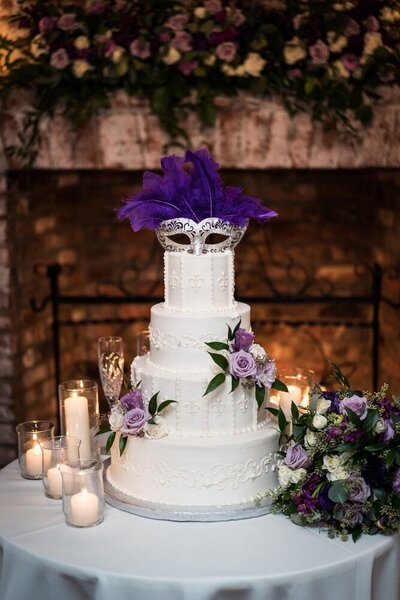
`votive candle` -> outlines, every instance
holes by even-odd
[[[75,525],[85,527],[97,522],[99,518],[99,500],[97,496],[83,488],[81,492],[75,494],[71,497],[70,518],[71,523]]]

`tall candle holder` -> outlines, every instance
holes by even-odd
[[[288,420],[291,420],[291,406],[293,401],[299,409],[306,408],[308,407],[309,399],[309,393],[315,382],[315,372],[310,369],[296,367],[289,370],[279,371],[278,378],[285,383],[288,389],[288,392],[280,392],[270,399],[272,403],[276,403],[280,406]]]
[[[62,488],[63,510],[67,525],[84,528],[92,527],[102,522],[104,517],[104,507],[103,464],[97,460],[79,460],[66,463],[60,467],[62,479]]]
[[[62,499],[62,479],[60,469],[61,466],[68,462],[79,460],[79,453],[80,439],[73,436],[57,436],[44,440],[40,444],[43,456],[43,483],[46,496],[53,499]]]
[[[35,420],[25,422],[17,425],[16,430],[18,437],[18,455],[21,474],[24,478],[31,479],[42,479],[43,468],[42,457],[42,451],[39,443],[54,436],[54,426],[52,422],[44,420]]]
[[[99,417],[98,387],[96,382],[89,380],[80,379],[76,380],[69,380],[59,385],[60,419],[61,434],[76,437],[81,441],[79,452],[81,459],[97,458],[98,454],[98,441],[95,435],[98,429]]]

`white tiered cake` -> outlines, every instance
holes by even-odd
[[[132,498],[162,505],[190,508],[207,507],[240,507],[253,506],[256,496],[277,485],[274,454],[278,443],[278,431],[270,424],[264,404],[259,409],[252,390],[239,385],[232,393],[230,377],[221,386],[204,396],[207,385],[219,369],[210,358],[206,342],[227,340],[227,326],[233,329],[239,322],[244,329],[250,330],[250,307],[234,300],[234,253],[232,248],[222,248],[221,252],[209,251],[203,246],[199,255],[184,251],[165,251],[165,302],[151,307],[150,351],[147,355],[136,357],[132,365],[132,381],[140,385],[146,404],[157,391],[160,400],[173,399],[177,402],[170,405],[163,414],[168,425],[168,436],[158,439],[130,435],[125,450],[121,457],[115,443],[112,452],[112,462],[107,473],[108,482],[117,490]]]

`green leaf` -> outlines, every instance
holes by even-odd
[[[333,362],[329,361],[332,366],[333,375],[338,383],[345,387],[350,388],[350,384],[348,380],[337,365]]]
[[[272,385],[271,388],[276,390],[279,391],[287,392],[288,394],[288,389],[285,383],[284,383],[278,379],[275,379],[275,380]]]
[[[231,392],[232,393],[238,386],[240,382],[240,379],[233,376],[231,376],[232,383]]]
[[[112,432],[108,437],[106,444],[106,451],[109,452],[114,442],[116,434],[116,432]]]
[[[361,421],[359,416],[352,410],[348,407],[345,407],[346,412],[349,419],[352,423],[358,426],[362,425],[361,424]]]
[[[354,444],[352,443],[342,443],[344,444],[339,444],[339,445],[335,447],[335,450],[340,453],[343,453],[348,452],[354,450]]]
[[[258,386],[260,385],[255,385],[255,394],[256,400],[258,407],[258,409],[260,409],[265,399],[265,387],[264,385]]]
[[[372,453],[379,452],[384,449],[387,448],[387,444],[383,443],[374,444],[368,445],[364,447],[365,450]]]
[[[297,419],[299,416],[299,411],[297,405],[292,400],[291,405],[291,413],[292,419]]]
[[[303,526],[303,528],[306,524],[304,517],[296,512],[291,514],[290,513],[290,518],[293,523],[299,526]]]
[[[270,413],[276,417],[278,417],[279,411],[280,410],[272,407],[267,407],[267,409]]]
[[[159,413],[169,406],[172,403],[177,403],[177,401],[173,400],[165,400],[158,406],[157,411]]]
[[[226,377],[225,373],[219,373],[210,381],[204,394],[202,395],[204,396],[214,390],[225,382]]]
[[[303,439],[307,429],[307,427],[308,426],[297,423],[293,423],[292,429],[293,433],[293,437],[296,442],[301,442]]]
[[[379,414],[377,410],[373,409],[368,411],[368,415],[366,419],[364,420],[363,424],[363,428],[365,431],[369,431],[373,430],[379,419]]]
[[[148,409],[150,414],[153,416],[156,414],[157,410],[157,399],[159,392],[157,392],[157,393],[153,395],[149,402]]]
[[[228,369],[229,363],[226,357],[220,354],[212,353],[213,352],[208,352],[212,359],[223,371],[227,371]]]
[[[391,449],[390,449],[387,455],[386,460],[387,466],[390,467],[392,466],[395,460],[397,452],[397,449],[393,448]]]
[[[119,442],[119,446],[120,456],[122,455],[125,449],[127,443],[128,437],[126,436],[120,436]]]
[[[229,325],[227,326],[228,328],[228,340],[230,341],[234,340],[234,336],[235,337]]]
[[[241,323],[241,319],[239,319],[239,320],[235,327],[233,331],[233,335],[234,337],[236,333],[239,328]]]
[[[354,543],[361,537],[362,533],[362,529],[361,524],[359,524],[354,527],[354,528],[351,535]]]
[[[328,495],[329,499],[334,502],[343,504],[348,498],[348,493],[346,489],[344,481],[340,480],[334,482],[329,490]]]
[[[287,420],[285,415],[281,408],[280,407],[278,414],[278,424],[281,432],[283,432],[285,430],[289,423]]]
[[[111,431],[111,428],[109,424],[103,426],[96,432],[95,436],[99,436],[100,435]]]
[[[220,342],[211,342],[207,343],[206,341],[206,345],[210,347],[212,349],[218,351],[225,350],[229,350],[229,348],[228,344]]]

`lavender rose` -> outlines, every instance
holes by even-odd
[[[38,26],[39,24],[39,32],[43,35],[45,35],[53,30],[55,23],[57,19],[54,17],[45,16],[40,19]]]
[[[255,337],[253,333],[248,331],[243,328],[238,328],[235,334],[235,340],[232,345],[232,349],[236,352],[242,350],[248,353],[250,347],[253,343]]]
[[[65,49],[61,48],[57,50],[51,55],[50,62],[51,66],[58,69],[63,69],[68,65],[70,61],[67,53]]]
[[[387,443],[388,442],[392,440],[395,434],[395,432],[390,419],[384,419],[384,426],[385,428],[383,436],[383,441]]]
[[[303,467],[307,465],[308,460],[308,456],[305,450],[300,444],[296,443],[296,444],[289,446],[284,461],[285,464],[292,469],[298,469]]]
[[[310,55],[312,59],[313,64],[317,65],[321,65],[326,63],[328,59],[330,52],[328,47],[322,40],[318,40],[315,44],[309,48]]]
[[[187,52],[192,50],[192,46],[191,44],[192,38],[190,34],[184,31],[177,31],[172,41],[175,48],[182,52]]]
[[[173,16],[166,22],[166,26],[175,31],[178,31],[183,29],[187,22],[189,18],[188,14],[180,13]]]
[[[144,428],[150,418],[150,414],[146,408],[139,408],[137,407],[132,409],[125,413],[124,420],[123,424],[120,430],[121,434],[130,434],[132,435],[140,433]]]
[[[366,418],[368,410],[367,401],[366,397],[360,397],[356,395],[352,395],[354,396],[344,398],[340,403],[340,412],[343,414],[347,414],[346,408],[348,408],[356,414],[362,421]]]
[[[237,49],[237,45],[232,42],[228,41],[222,43],[217,46],[215,52],[218,58],[224,61],[228,62],[232,62],[236,55]]]
[[[143,409],[144,407],[142,395],[141,391],[138,389],[133,389],[124,396],[120,398],[120,402],[126,409],[130,410],[134,408],[138,408]]]
[[[71,31],[75,30],[78,26],[76,22],[76,15],[73,13],[64,13],[58,20],[57,24],[59,28],[65,31]]]
[[[229,357],[229,371],[231,375],[237,378],[241,378],[248,377],[255,375],[257,370],[255,361],[253,357],[249,353],[242,350],[237,351],[239,352],[233,352]]]
[[[144,60],[145,59],[149,58],[151,54],[149,42],[144,42],[142,43],[139,39],[135,39],[130,45],[129,47],[130,53],[134,56]]]
[[[347,53],[342,56],[341,61],[343,65],[347,70],[351,72],[356,70],[359,66],[359,61],[358,57],[353,54]]]
[[[347,481],[347,485],[349,492],[349,499],[356,502],[365,502],[370,495],[371,495],[371,491],[369,486],[364,479],[360,476],[355,475],[349,477]]]
[[[394,477],[393,484],[393,490],[398,494],[400,494],[400,467],[396,472]]]

